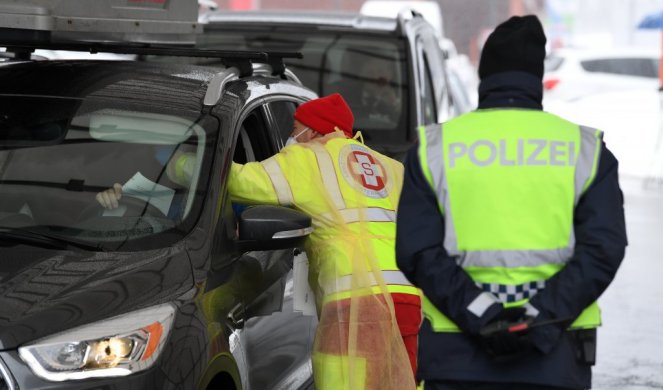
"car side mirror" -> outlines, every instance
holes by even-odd
[[[252,251],[282,249],[293,248],[301,245],[305,239],[313,230],[310,217],[302,212],[284,207],[263,205],[250,207],[243,211],[238,219],[239,239],[236,244],[240,251]]]

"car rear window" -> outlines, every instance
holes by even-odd
[[[589,60],[581,61],[581,65],[586,71],[632,76],[651,78],[658,78],[658,60],[651,58],[637,58],[613,58]]]
[[[407,124],[407,108],[409,104],[407,66],[405,42],[397,36],[389,34],[377,35],[362,33],[311,30],[304,32],[299,29],[244,29],[227,26],[223,29],[209,28],[198,41],[200,48],[215,49],[302,52],[304,59],[287,59],[286,64],[306,86],[322,96],[337,92],[341,93],[352,109],[355,117],[355,130],[361,130],[367,143],[375,142],[380,143],[405,141],[405,134],[402,130]]]

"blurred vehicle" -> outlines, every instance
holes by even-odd
[[[199,12],[212,11],[216,10],[220,7],[219,6],[217,2],[213,0],[198,0],[199,8]]]
[[[450,84],[454,84],[450,88],[456,99],[460,101],[459,105],[471,109],[476,108],[478,101],[477,87],[479,82],[476,69],[471,63],[467,55],[459,53],[453,41],[445,36],[442,11],[438,3],[433,1],[409,0],[367,0],[361,6],[360,13],[369,16],[377,16],[395,18],[400,14],[414,11],[419,14],[432,25],[435,31],[440,47],[446,58],[448,76]]]
[[[620,176],[638,177],[656,177],[663,178],[663,113],[659,100],[660,92],[653,88],[641,89],[632,88],[625,90],[597,93],[581,97],[572,101],[560,100],[551,100],[545,107],[546,111],[559,115],[576,123],[604,130],[604,141],[619,160],[619,170]]]
[[[574,100],[594,94],[615,91],[635,89],[648,89],[657,90],[659,81],[659,52],[633,49],[615,49],[603,51],[576,49],[560,49],[548,54],[545,63],[544,86],[544,105],[547,101],[558,100]]]
[[[403,12],[414,11],[420,14],[429,22],[436,32],[438,38],[444,37],[444,29],[442,13],[438,2],[434,1],[418,0],[367,0],[362,3],[359,13],[364,15],[394,18]]]
[[[456,83],[450,82],[446,62],[440,49],[435,30],[416,12],[401,13],[397,18],[372,17],[349,13],[252,11],[238,12],[223,11],[204,14],[200,19],[204,24],[204,34],[198,39],[198,48],[269,51],[294,51],[303,53],[303,59],[286,59],[286,64],[304,84],[321,96],[338,91],[347,99],[355,115],[355,130],[361,130],[366,144],[379,151],[396,158],[402,158],[409,147],[416,141],[416,126],[444,121],[470,109],[465,94]],[[204,60],[197,63],[212,63]]]
[[[443,37],[439,40],[441,49],[445,53],[449,79],[449,83],[457,85],[450,90],[457,91],[457,100],[464,100],[463,106],[469,107],[469,109],[475,109],[478,105],[478,93],[479,79],[477,69],[471,62],[468,56],[458,52],[455,45],[452,40]]]

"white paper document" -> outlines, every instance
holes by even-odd
[[[138,171],[134,176],[127,181],[122,187],[122,195],[137,198],[149,203],[161,211],[164,215],[168,215],[169,210],[175,193],[175,190],[154,182],[144,176]]]
[[[304,315],[316,316],[315,298],[312,290],[309,285],[308,278],[309,265],[307,257],[304,252],[301,252],[294,257],[293,266],[293,311],[300,312]]]

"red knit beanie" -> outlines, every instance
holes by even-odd
[[[306,126],[319,133],[324,135],[335,131],[334,128],[337,127],[342,130],[347,137],[351,139],[354,120],[352,112],[348,105],[340,94],[334,92],[334,94],[309,101],[302,104],[298,107],[294,114],[294,118]]]

